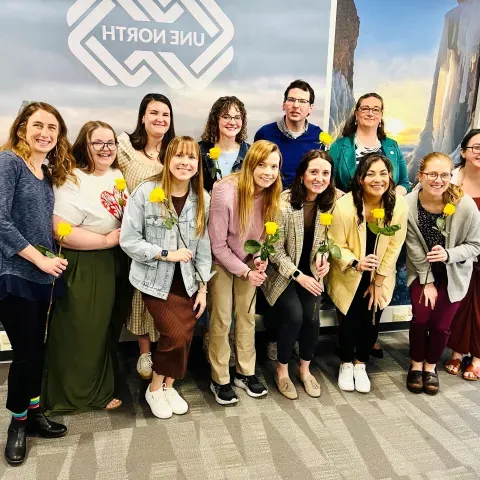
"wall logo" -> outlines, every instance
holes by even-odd
[[[106,86],[116,86],[120,82],[127,86],[136,87],[144,83],[155,72],[171,88],[179,89],[185,86],[198,90],[203,89],[215,79],[232,61],[234,54],[233,46],[229,45],[234,37],[234,26],[214,0],[77,0],[67,13],[67,23],[72,29],[68,39],[68,45],[72,53]],[[188,67],[173,53],[160,51],[167,45],[179,45],[185,48],[199,48],[205,44],[205,33],[214,40]],[[112,42],[128,42],[141,45],[142,50],[135,50],[122,64],[107,50],[105,43]],[[134,22],[145,22],[145,28],[110,25],[102,23],[112,10],[122,7]],[[203,32],[187,32],[170,28],[185,12],[189,12],[202,28]],[[100,25],[103,43],[90,32]]]

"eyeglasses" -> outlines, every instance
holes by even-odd
[[[102,151],[106,147],[109,151],[114,152],[117,148],[117,143],[115,142],[92,142],[90,144],[94,150],[98,152]]]
[[[475,145],[467,147],[465,147],[465,151],[467,149],[471,149],[473,153],[480,153],[480,144],[475,144]]]
[[[421,172],[422,174],[426,176],[428,180],[432,181],[437,180],[439,176],[441,180],[446,182],[451,180],[449,179],[453,178],[451,173],[444,173],[440,174],[436,172]]]
[[[358,108],[358,111],[362,113],[366,114],[370,112],[375,115],[378,115],[382,113],[382,109],[378,107],[372,107],[365,106]]]
[[[233,120],[235,120],[235,122],[239,122],[243,120],[243,119],[242,115],[238,115],[232,116],[228,114],[225,114],[221,115],[221,117],[222,119],[228,122],[230,122]]]
[[[292,104],[292,105],[296,103],[297,101],[299,104],[300,105],[305,106],[311,103],[309,102],[311,101],[304,99],[299,99],[292,97],[287,97],[285,101],[285,103]]]

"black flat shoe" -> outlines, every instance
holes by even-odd
[[[45,416],[40,407],[33,409],[28,410],[26,425],[27,423],[27,434],[32,435],[38,435],[45,438],[56,438],[64,436],[67,432],[67,428],[65,425],[51,421]]]
[[[416,394],[421,393],[424,391],[423,371],[412,370],[410,366],[407,376],[406,385],[409,391]]]
[[[370,355],[374,357],[379,359],[383,359],[384,357],[384,353],[382,348],[381,347],[379,348],[372,348]]]
[[[423,374],[423,382],[424,386],[423,391],[427,394],[431,395],[435,395],[438,393],[439,389],[439,382],[438,375],[436,370],[435,368],[435,372],[428,372],[424,371]]]
[[[24,462],[26,454],[26,420],[17,420],[12,418],[9,428],[5,450],[5,458],[8,463],[13,466],[18,466]]]

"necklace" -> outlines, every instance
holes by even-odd
[[[158,159],[158,155],[159,153],[156,149],[155,153],[149,153],[144,149],[143,148],[143,152],[145,156],[151,160],[154,160],[156,156]]]

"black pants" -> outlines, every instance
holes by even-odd
[[[31,399],[40,395],[44,363],[44,346],[43,342],[48,303],[29,301],[23,298],[14,296],[8,296],[0,301],[0,320],[7,334],[12,347],[13,355],[13,360],[10,367],[8,379],[8,392],[6,408],[15,413],[21,413],[28,409]]]
[[[367,362],[369,358],[369,354],[375,343],[378,335],[378,325],[382,312],[378,307],[375,316],[375,325],[372,321],[373,317],[373,310],[368,310],[369,295],[365,298],[363,298],[365,291],[368,287],[368,283],[362,281],[357,291],[350,307],[346,315],[343,315],[337,308],[337,317],[339,321],[339,342],[340,360],[343,362],[351,362],[355,359],[361,362]]]
[[[277,356],[279,362],[283,364],[289,363],[294,345],[298,339],[299,347],[299,354],[301,359],[308,361],[312,359],[318,342],[319,332],[319,306],[317,306],[314,317],[315,302],[320,303],[320,299],[314,296],[309,292],[294,281],[292,281],[278,299],[270,312],[271,318],[275,318],[277,327],[276,329],[278,353]]]

